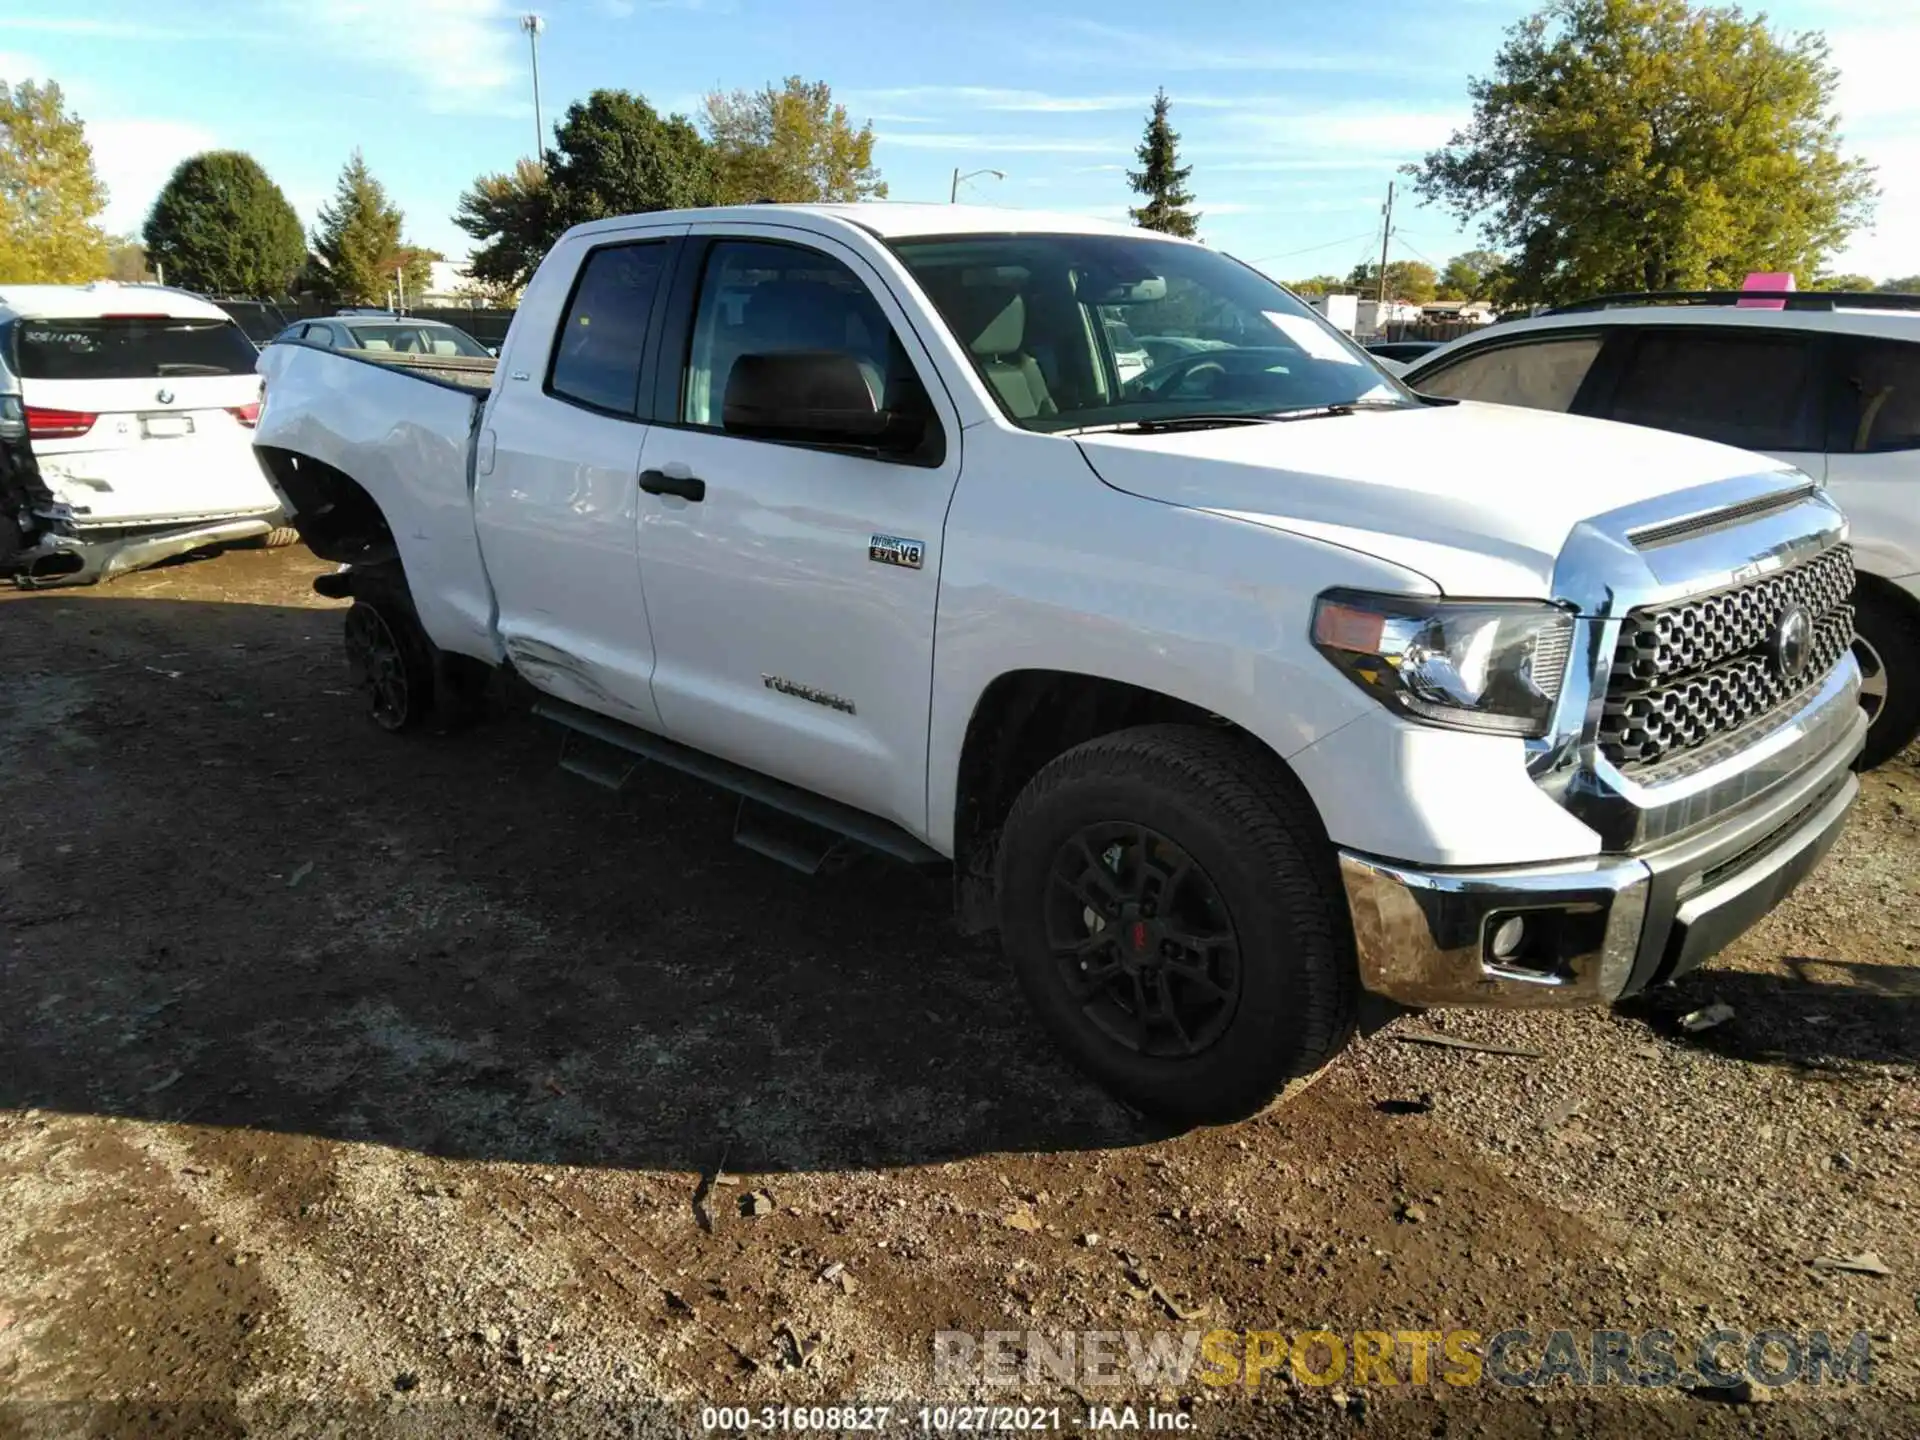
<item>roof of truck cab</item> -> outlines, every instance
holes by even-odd
[[[759,223],[802,220],[827,221],[854,226],[885,239],[974,234],[1045,233],[1118,234],[1173,240],[1122,224],[1069,213],[931,202],[874,201],[848,204],[756,204],[656,212],[594,221],[576,228],[588,234],[627,228],[637,221],[704,224],[718,222]],[[802,229],[831,230],[834,226],[802,225]]]
[[[84,285],[0,284],[0,317],[79,319],[137,315],[160,315],[172,318],[228,320],[229,316],[213,303],[188,292],[164,286],[103,281]]]

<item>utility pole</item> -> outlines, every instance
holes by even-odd
[[[1390,180],[1384,210],[1382,246],[1378,280],[1378,303],[1383,312],[1387,297],[1387,265],[1388,249],[1391,233],[1394,192],[1394,182]],[[1384,314],[1377,314],[1376,323],[1384,330]]]
[[[542,123],[539,88],[537,43],[539,35],[544,28],[544,20],[536,13],[527,13],[519,24],[529,38],[536,134],[536,145],[532,156],[536,164],[541,162],[544,149],[544,129]]]

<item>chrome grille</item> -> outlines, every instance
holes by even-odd
[[[1853,611],[1847,600],[1855,584],[1850,548],[1840,545],[1810,560],[1757,581],[1667,605],[1636,610],[1623,621],[1599,733],[1600,750],[1622,770],[1640,769],[1733,732],[1821,682],[1853,642]],[[1813,635],[1805,668],[1793,679],[1783,676],[1768,650],[1783,613],[1797,602],[1814,617]]]

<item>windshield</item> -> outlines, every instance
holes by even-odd
[[[488,358],[488,351],[470,336],[452,326],[397,323],[359,324],[349,326],[356,348],[423,354]]]
[[[1091,426],[1179,420],[1185,417],[1257,416],[1354,404],[1414,405],[1419,402],[1355,344],[1277,284],[1237,261],[1202,247],[1126,235],[1031,234],[895,241],[894,248],[957,337],[1009,418],[1027,429],[1052,432]]]
[[[165,376],[249,374],[260,356],[233,320],[155,316],[112,316],[108,317],[23,319],[15,323],[13,348],[16,373],[26,379],[63,380],[147,379]]]
[[[270,343],[287,324],[285,317],[276,307],[265,302],[241,301],[216,301],[215,303],[237,322],[248,338],[258,344]]]

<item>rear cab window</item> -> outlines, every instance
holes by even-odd
[[[234,320],[191,317],[141,316],[111,316],[78,318],[24,318],[14,322],[10,348],[12,368],[22,380],[114,380],[254,373],[259,354]]]
[[[554,342],[545,391],[554,397],[599,412],[626,418],[637,416],[641,373],[656,294],[670,252],[668,240],[657,239],[601,246],[589,252],[583,264]]]

